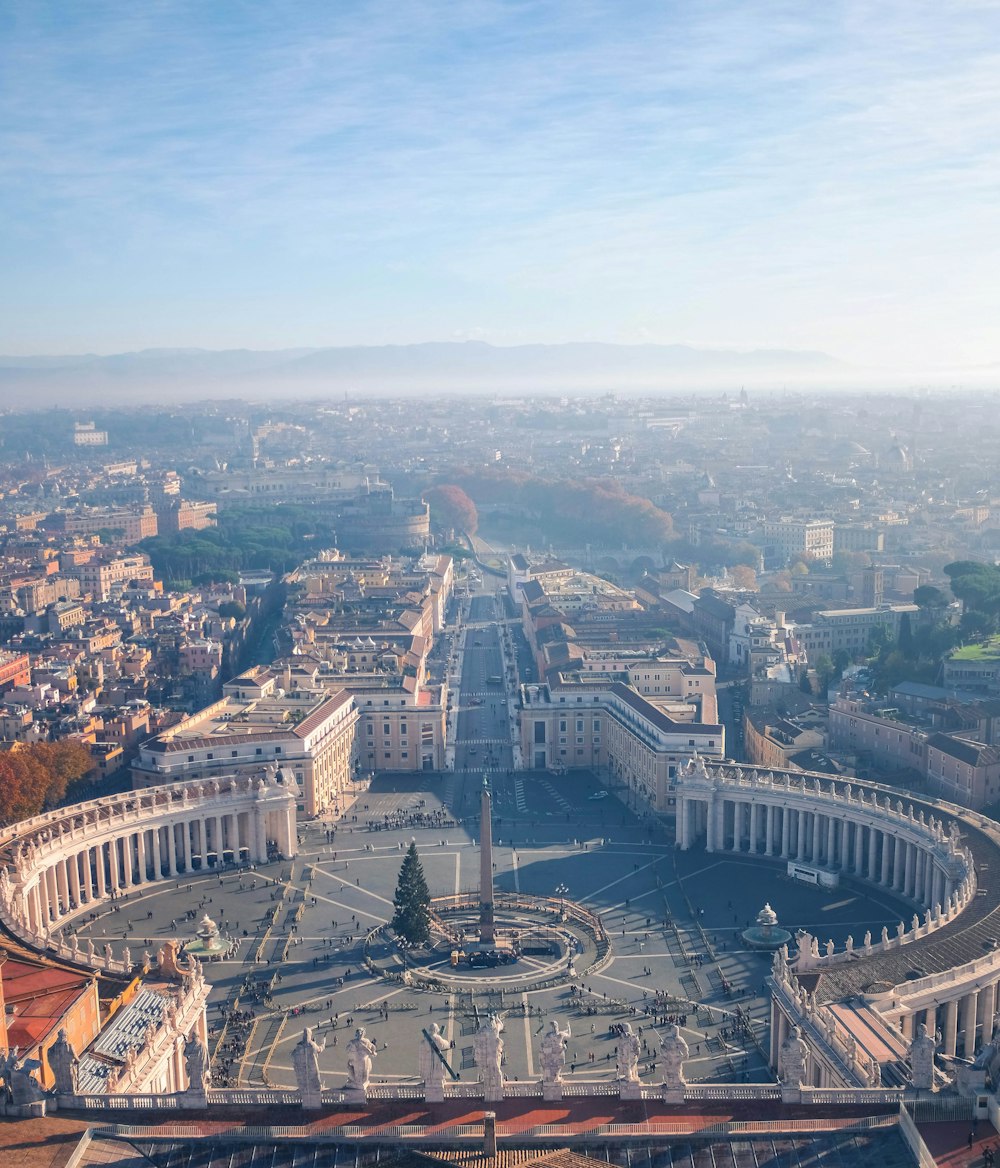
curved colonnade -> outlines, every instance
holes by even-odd
[[[942,1054],[969,1058],[994,1039],[994,1015],[1000,1005],[1000,892],[983,884],[990,869],[1000,870],[1000,825],[973,812],[939,800],[918,798],[872,783],[805,772],[711,763],[697,757],[680,772],[676,781],[677,845],[684,850],[700,843],[710,852],[724,852],[803,867],[805,875],[835,872],[873,886],[910,904],[894,931],[883,929],[880,938],[849,939],[841,951],[803,932],[798,935],[798,953],[778,956],[772,981],[772,1062],[777,1063],[780,1048],[792,1024],[799,1025],[823,1048],[831,1073],[815,1085],[877,1085],[879,1072],[862,1060],[831,1007],[836,1003],[862,1000],[873,1008],[906,1048],[923,1022],[931,1035],[939,1034]],[[802,973],[824,975],[809,981],[816,987],[807,992],[797,982]]]
[[[150,883],[238,862],[263,863],[274,854],[290,857],[296,851],[295,794],[266,771],[260,775],[175,783],[93,800],[34,817],[0,831],[0,918],[10,931],[28,945],[89,968],[128,973],[133,964],[128,948],[117,958],[108,944],[101,953],[55,936],[56,930],[78,915],[119,894],[142,889]]]

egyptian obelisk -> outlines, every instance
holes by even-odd
[[[492,818],[491,797],[487,779],[484,774],[481,802],[481,819],[480,828],[481,850],[480,895],[481,904],[480,913],[480,944],[492,945],[495,941],[492,840]]]

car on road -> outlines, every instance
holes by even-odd
[[[601,790],[588,797],[592,801],[602,800],[608,797],[609,793],[607,790]]]

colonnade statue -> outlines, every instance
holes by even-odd
[[[313,1027],[305,1027],[300,1040],[292,1050],[291,1057],[296,1080],[304,1107],[316,1108],[322,1105],[322,1084],[319,1067],[319,1055],[325,1048],[325,1040],[318,1041],[313,1038]]]
[[[480,1026],[474,1038],[474,1055],[484,1089],[484,1098],[486,1102],[500,1102],[503,1097],[503,1075],[502,1066],[504,1043],[500,1036],[503,1029],[503,1023],[498,1015],[491,1013]]]
[[[48,1052],[49,1065],[54,1075],[56,1093],[66,1095],[75,1095],[78,1089],[79,1061],[69,1040],[65,1028],[60,1028],[56,1042],[50,1048]]]
[[[360,1027],[355,1030],[354,1037],[349,1041],[346,1047],[348,1071],[347,1090],[365,1092],[369,1086],[373,1060],[377,1055],[377,1046],[366,1037],[365,1029]]]
[[[800,1090],[803,1084],[809,1051],[807,1043],[802,1039],[799,1027],[792,1026],[780,1049],[779,1056],[779,1071],[783,1086],[791,1090]]]
[[[676,1023],[671,1023],[666,1029],[660,1043],[663,1068],[663,1086],[666,1091],[683,1092],[686,1082],[683,1072],[683,1065],[689,1054],[689,1047]]]
[[[444,1084],[447,1073],[446,1060],[450,1045],[441,1033],[439,1024],[433,1022],[429,1029],[422,1032],[418,1055],[418,1073],[424,1084],[425,1098],[429,1102],[439,1102],[444,1100]]]

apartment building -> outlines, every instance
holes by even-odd
[[[357,714],[352,696],[344,690],[333,694],[312,690],[283,691],[274,672],[257,666],[225,685],[223,699],[188,717],[141,746],[132,768],[133,786],[141,788],[181,779],[207,779],[225,774],[254,772],[264,765],[277,764],[287,782],[295,781],[300,808],[307,816],[339,811],[354,779],[354,754]]]
[[[763,525],[765,552],[769,567],[783,567],[794,557],[801,556],[823,563],[829,563],[834,553],[834,521],[825,519],[802,519],[791,517],[782,517],[776,520],[765,521]]]
[[[891,638],[898,638],[903,614],[914,616],[920,611],[913,603],[864,608],[825,610],[817,612],[810,624],[796,624],[794,634],[812,661],[821,653],[831,655],[841,649],[855,656],[866,651],[876,628],[883,627]]]
[[[679,768],[696,753],[721,759],[725,754],[725,732],[722,724],[701,721],[699,705],[665,698],[654,702],[622,681],[587,677],[560,678],[543,684],[522,686],[520,698],[520,725],[522,754],[527,765],[535,769],[606,768],[612,782],[620,783],[637,802],[663,813],[673,804],[669,788]]]
[[[78,579],[84,592],[90,593],[95,600],[103,602],[111,598],[114,589],[133,580],[151,582],[155,579],[153,569],[147,556],[139,554],[118,557],[105,561],[93,561],[81,564],[71,570]]]

